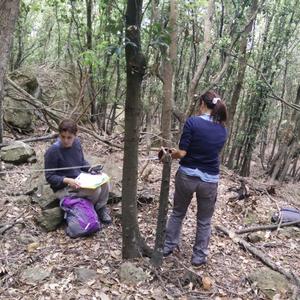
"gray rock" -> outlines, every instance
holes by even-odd
[[[276,294],[280,294],[283,298],[291,296],[292,291],[288,281],[287,280],[282,274],[266,268],[261,268],[248,276],[248,280],[252,283],[253,287],[257,287],[267,298],[268,299],[273,299],[273,298]]]
[[[35,155],[35,152],[33,148],[26,144],[20,141],[16,141],[10,145],[2,148],[1,151],[1,158],[3,161],[15,164],[19,164],[27,162],[29,158]]]
[[[252,243],[257,243],[263,241],[265,238],[265,236],[263,232],[255,232],[248,234],[247,239],[247,240]]]
[[[76,276],[78,280],[84,283],[94,279],[96,276],[97,278],[97,272],[91,269],[85,268],[76,268],[75,271]]]
[[[32,198],[32,200],[33,202],[38,204],[42,209],[48,209],[56,207],[59,207],[59,199],[57,199],[54,193],[48,184],[41,184],[38,188],[38,189],[34,194]]]
[[[5,121],[13,127],[18,129],[23,132],[27,132],[32,131],[33,111],[29,105],[25,102],[16,100],[16,96],[14,88],[10,84],[6,84],[5,87],[6,91],[6,95],[4,99],[4,106],[5,108],[4,113],[4,117]],[[38,88],[38,83],[35,75],[28,67],[23,70],[17,70],[9,74],[9,76],[14,82],[28,93],[36,98],[36,91]]]
[[[5,121],[9,124],[14,128],[17,128],[23,131],[27,132],[32,130],[32,123],[33,117],[32,110],[28,109],[29,107],[25,103],[18,101],[16,101],[8,97],[4,97],[5,108],[4,117]]]
[[[50,276],[51,272],[50,270],[39,267],[31,267],[24,270],[21,275],[21,278],[25,281],[29,283],[37,283],[42,281]]]
[[[148,277],[146,273],[140,268],[135,266],[133,263],[129,262],[125,262],[121,265],[120,270],[120,276],[121,282],[124,282],[130,284],[137,284],[137,283],[145,281]]]
[[[42,213],[42,214],[37,220],[38,224],[43,227],[46,231],[51,231],[56,230],[61,223],[62,223],[64,214],[61,208],[59,207],[55,207],[55,208],[43,210]]]
[[[29,234],[24,233],[16,236],[16,240],[21,243],[26,245],[32,243],[37,242],[37,237],[35,237]]]
[[[286,228],[281,228],[279,232],[279,237],[287,239],[296,239],[300,238],[300,228],[296,227],[284,227]]]

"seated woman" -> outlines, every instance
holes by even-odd
[[[46,180],[58,198],[61,199],[66,196],[75,196],[79,198],[83,198],[88,199],[93,202],[96,211],[102,223],[109,224],[112,222],[111,218],[106,207],[109,194],[109,184],[105,183],[96,189],[82,189],[74,179],[82,172],[87,172],[91,166],[89,164],[85,159],[79,139],[77,137],[77,125],[73,120],[65,119],[59,125],[59,138],[47,151],[45,155],[45,169],[52,169],[67,168],[59,170],[45,171]]]

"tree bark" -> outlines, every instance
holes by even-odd
[[[137,188],[138,166],[138,149],[141,109],[141,85],[146,67],[146,61],[144,56],[141,51],[141,42],[140,38],[142,7],[143,0],[127,0],[126,23],[126,39],[127,43],[125,48],[126,62],[126,71],[127,77],[126,82],[127,86],[125,108],[125,127],[124,150],[122,189],[122,257],[125,259],[135,258],[144,255],[148,255],[145,251],[145,243],[141,237],[137,221]]]
[[[177,0],[170,0],[170,6],[169,21],[171,30],[170,34],[171,38],[171,42],[168,55],[165,57],[163,77],[163,86],[164,98],[162,110],[162,136],[163,138],[162,145],[170,148],[172,144],[171,137],[171,126],[172,108],[174,100],[174,94],[173,90],[174,84],[174,72],[177,55],[177,32],[176,28],[177,12]],[[163,161],[163,168],[161,186],[159,204],[159,211],[158,215],[155,245],[153,254],[151,260],[154,265],[159,266],[162,264],[163,256],[163,247],[165,239],[165,230],[167,218],[168,207],[169,189],[171,170],[171,158],[169,154],[167,154]]]
[[[240,44],[240,55],[238,61],[238,68],[237,66],[238,71],[237,76],[236,83],[234,87],[232,96],[229,109],[228,112],[228,127],[231,133],[231,130],[234,116],[242,87],[244,79],[247,64],[247,54],[246,54],[248,38],[249,34],[252,30],[252,29],[254,21],[253,19],[248,25],[242,38]],[[256,0],[252,2],[251,11],[251,16],[257,9],[257,0]]]
[[[186,112],[187,116],[191,115],[194,110],[195,105],[194,96],[198,83],[208,62],[210,58],[210,54],[212,50],[213,46],[211,34],[212,28],[212,20],[214,12],[215,6],[215,1],[213,0],[209,0],[208,6],[208,10],[206,16],[204,26],[204,53],[200,62],[193,77],[189,87],[188,94],[188,108]]]
[[[293,110],[290,121],[290,125],[282,132],[281,144],[280,144],[276,154],[272,160],[269,168],[268,172],[272,180],[278,179],[281,182],[285,180],[287,174],[291,164],[298,159],[299,155],[299,148],[298,143],[300,136],[300,114]],[[300,101],[300,84],[297,90],[296,98],[294,103],[299,105]]]
[[[92,36],[92,17],[93,1],[91,0],[86,0],[86,11],[87,15],[86,20],[87,24],[86,37],[86,49],[91,51],[93,49]],[[88,68],[89,79],[88,82],[88,88],[91,105],[91,116],[90,120],[94,123],[96,120],[95,113],[96,115],[96,101],[94,85],[93,78],[93,68],[92,63],[91,63]]]
[[[163,161],[163,167],[161,184],[159,204],[159,209],[157,221],[156,237],[154,251],[152,254],[151,261],[153,265],[157,266],[161,266],[163,259],[163,249],[165,240],[166,230],[167,215],[168,209],[169,189],[170,183],[171,165],[172,161],[171,156],[167,153]]]
[[[177,0],[170,0],[170,11],[169,18],[171,43],[169,47],[169,52],[165,51],[165,57],[163,65],[163,91],[164,99],[162,109],[161,123],[162,125],[162,139],[163,137],[162,145],[167,147],[171,147],[171,124],[172,110],[174,99],[174,74],[175,66],[177,55],[177,31],[176,27],[177,13]]]
[[[4,81],[9,59],[14,30],[16,21],[18,17],[19,11],[19,0],[10,0],[12,1],[0,0],[0,9],[1,13],[0,20],[0,77],[0,143],[4,142],[3,141],[3,110],[4,88]]]

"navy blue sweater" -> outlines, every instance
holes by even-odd
[[[49,148],[45,154],[45,169],[59,168],[81,166],[88,166],[84,168],[80,168],[65,170],[45,171],[46,180],[50,185],[54,192],[67,186],[63,182],[64,177],[72,178],[76,178],[82,171],[87,171],[89,167],[89,163],[85,160],[80,142],[77,137],[70,148],[64,148],[61,143],[59,139]]]
[[[187,151],[186,156],[181,159],[180,163],[182,166],[194,169],[196,168],[206,173],[213,175],[219,174],[219,154],[227,138],[227,131],[225,127],[220,124],[206,120],[198,116],[195,116],[188,118],[184,126],[178,149]]]

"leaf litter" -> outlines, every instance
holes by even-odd
[[[19,171],[18,175],[10,173],[0,178],[0,185],[3,192],[0,207],[1,224],[17,223],[0,236],[0,299],[150,299],[263,299],[264,295],[258,290],[252,287],[246,279],[249,273],[263,266],[261,262],[242,249],[229,238],[217,232],[213,226],[208,264],[199,268],[193,268],[190,263],[195,235],[196,217],[196,202],[194,198],[183,223],[181,250],[164,259],[162,267],[155,271],[151,266],[147,257],[134,260],[134,264],[148,274],[146,281],[133,285],[120,282],[120,267],[123,262],[122,257],[121,223],[119,218],[120,204],[114,204],[110,207],[114,223],[91,237],[72,239],[66,236],[62,227],[52,232],[45,232],[34,222],[41,209],[32,202],[29,196],[21,195],[27,190],[32,166],[28,164],[12,167]],[[253,188],[252,195],[242,200],[229,201],[235,194],[227,188],[238,185],[238,179],[236,175],[227,170],[222,172],[216,209],[213,219],[213,225],[220,224],[233,231],[252,225],[269,224],[271,216],[278,206],[299,206],[300,187],[292,184],[276,185],[276,195],[271,198],[254,190],[259,187],[268,186],[268,182],[251,178],[246,178]],[[299,243],[300,239],[299,228],[294,227],[288,230],[266,231],[264,241],[254,244],[274,261],[300,277],[300,269],[294,267],[300,265]],[[139,204],[138,221],[142,235],[150,246],[154,245],[161,172],[162,167],[158,162],[149,161],[144,172],[147,176],[139,178],[139,191],[148,190],[154,195],[154,202]],[[23,271],[30,268],[51,270],[48,277],[40,281],[32,282],[27,281],[22,277]],[[101,149],[103,162],[116,154],[86,137],[84,147],[87,154],[89,149]],[[94,270],[96,275],[91,281],[80,282],[76,276],[75,268],[83,268]],[[40,160],[50,143],[33,144]],[[172,176],[170,192],[170,204],[174,191],[174,175],[178,166],[174,161],[172,168]],[[183,279],[189,272],[201,280],[191,281],[185,286]],[[121,169],[122,163],[121,158],[116,168]],[[11,196],[20,191],[20,196]],[[145,167],[142,163],[140,169]]]

